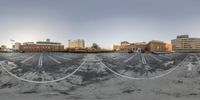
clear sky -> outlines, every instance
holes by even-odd
[[[121,41],[126,40],[130,42],[138,42],[154,40],[162,40],[168,42],[172,39],[181,34],[188,34],[193,37],[200,36],[200,0],[0,0],[0,44],[10,45],[10,39],[20,42],[44,40],[49,37],[53,41],[61,42],[66,46],[69,39],[75,39],[80,38],[85,40],[88,47],[94,42],[105,48],[111,48],[113,44],[117,44]]]

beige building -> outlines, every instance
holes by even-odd
[[[4,45],[0,45],[0,52],[2,52],[6,51],[7,47]]]
[[[131,44],[127,41],[122,41],[120,44],[120,50],[123,51],[127,51],[126,49],[126,45],[127,46]]]
[[[190,38],[189,35],[180,35],[182,36],[177,36],[177,38],[172,40],[171,39],[172,47],[173,51],[178,52],[200,52],[200,38]]]
[[[145,51],[146,47],[146,42],[130,43],[126,41],[122,41],[124,42],[121,42],[121,44],[119,48],[121,52],[122,51],[127,52],[132,51],[136,51],[140,50],[141,52],[141,50],[144,51]],[[114,49],[114,46],[113,47]]]
[[[81,39],[77,39],[75,40],[69,40],[68,44],[68,48],[85,48],[85,41]]]
[[[145,51],[146,47],[146,42],[140,42],[136,43],[133,43],[129,45],[126,46],[124,50],[126,51],[139,52]]]
[[[113,50],[116,51],[120,51],[121,46],[119,45],[113,45]]]
[[[166,52],[172,52],[172,45],[168,43],[165,43]]]

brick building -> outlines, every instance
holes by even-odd
[[[120,51],[129,52],[129,51],[136,52],[143,52],[147,51],[148,52],[170,52],[172,51],[172,47],[171,44],[163,43],[165,42],[154,40],[151,41],[147,44],[146,42],[132,43],[131,44],[125,41],[126,42],[121,42],[120,49]]]
[[[126,48],[123,50],[128,51],[136,51],[140,50],[145,51],[146,49],[146,43],[145,42],[142,42],[138,43],[133,43],[124,47]]]
[[[20,44],[19,51],[24,52],[59,52],[64,51],[64,45],[61,45],[61,43],[55,42],[50,42],[50,41],[48,38],[47,41],[39,41],[35,44],[36,43],[23,43],[23,45],[21,45]]]
[[[120,44],[120,50],[123,51],[127,51],[127,46],[129,46],[131,44],[127,41],[122,41]]]
[[[154,40],[150,41],[147,45],[147,51],[154,52],[166,52],[167,51],[166,47],[166,43],[165,43],[161,41]]]

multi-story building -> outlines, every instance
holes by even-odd
[[[167,44],[162,41],[153,40],[151,41],[147,44],[147,50],[151,52],[166,52],[167,50],[166,45]]]
[[[122,41],[120,44],[120,50],[123,51],[127,51],[126,45],[127,46],[131,44],[127,41]]]
[[[137,42],[139,43],[135,43],[136,47],[136,49],[134,50],[138,51],[139,49],[140,53],[142,49],[142,51],[146,51],[147,45],[147,43],[145,42]]]
[[[136,43],[133,43],[129,45],[125,46],[125,50],[128,51],[137,51],[141,52],[141,50],[144,51],[146,50],[146,42],[140,42]]]
[[[76,48],[80,49],[85,48],[85,41],[81,39],[78,39],[74,40],[69,40],[68,43],[68,48],[72,49]]]
[[[16,42],[14,46],[14,50],[17,51],[21,50],[20,49],[21,43],[17,42]]]
[[[178,38],[171,40],[172,46],[173,51],[178,52],[200,52],[200,38],[190,38],[189,35],[182,35],[178,36],[176,37]]]
[[[116,51],[120,51],[121,46],[119,45],[113,45],[113,50]]]
[[[34,44],[34,42],[24,42],[23,45],[30,45]]]
[[[40,41],[36,42],[36,44],[32,42],[27,42],[29,43],[25,42],[27,43],[23,43],[23,45],[20,45],[20,47],[19,51],[26,52],[59,52],[64,51],[64,45],[60,44],[62,43],[54,42],[50,42],[50,39],[45,40],[47,41]]]
[[[4,45],[0,45],[0,52],[2,52],[6,51],[7,47]]]
[[[124,45],[123,49],[120,50],[123,51],[127,51],[125,52],[131,51],[135,51],[136,47],[137,46],[133,43],[130,44],[125,46]]]
[[[116,50],[114,49],[116,48],[120,48],[120,51],[130,52],[128,51],[135,52],[146,52],[144,51],[151,52],[169,52],[173,51],[170,49],[172,49],[171,44],[168,44],[161,41],[153,40],[148,43],[144,42],[132,43],[130,45],[130,43],[126,41],[122,42],[121,43],[120,47],[116,46],[115,47],[115,48],[113,46],[113,50]]]
[[[168,43],[165,43],[166,52],[172,52],[172,45]]]
[[[124,41],[120,43],[122,44],[120,45],[113,45],[113,50],[117,50],[118,48],[118,51],[124,51],[125,52],[132,51],[132,52],[140,50],[141,52],[141,50],[144,51],[145,51],[146,47],[146,42],[131,43],[130,43],[126,41]]]

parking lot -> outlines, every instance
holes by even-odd
[[[45,74],[49,76],[56,76],[59,78],[71,73],[72,72],[83,62],[84,54],[79,54],[73,55],[75,54],[53,53],[2,53],[0,58],[1,62],[3,60],[11,62],[13,62],[12,67],[10,68],[8,68],[8,70],[19,77],[23,77],[25,78],[28,76],[27,73],[31,74],[32,76],[36,75],[40,75],[40,76]],[[37,79],[40,80],[42,79]],[[52,79],[47,79],[50,80]]]
[[[136,53],[132,54],[122,53],[111,53],[107,55],[97,55],[101,57],[106,66],[107,66],[113,70],[121,74],[121,75],[125,75],[133,77],[148,77],[151,75],[149,74],[154,74],[158,72],[164,72],[168,70],[177,66],[187,55],[187,54],[182,53],[164,54],[156,54]]]
[[[149,93],[152,93],[152,96],[158,96],[164,98],[161,96],[167,96],[177,98],[176,93],[180,94],[178,98],[183,98],[188,97],[188,99],[195,98],[199,98],[199,92],[200,58],[200,54],[193,53],[191,54],[178,53],[168,54],[158,54],[136,53],[129,54],[127,53],[106,53],[90,54],[56,53],[0,53],[0,92],[4,95],[10,96],[10,94],[14,94],[22,96],[31,95],[35,97],[40,97],[47,94],[48,95],[57,94],[52,97],[64,96],[65,100],[68,95],[70,99],[76,99],[78,96],[84,99],[93,98],[99,98],[99,94],[101,98],[105,98],[121,95],[127,96],[127,93],[131,93],[130,95],[134,97],[139,95],[143,96]],[[95,97],[94,93],[98,94],[98,97]],[[21,79],[13,77],[15,75]],[[30,80],[25,82],[23,79]],[[55,81],[60,78],[62,80]],[[11,72],[9,74],[6,70]],[[4,66],[7,70],[3,69]],[[65,77],[69,75],[69,77]]]
[[[77,75],[85,77],[85,73],[86,74],[93,77],[94,75],[99,74],[100,67],[102,66],[102,63],[107,67],[119,74],[131,77],[140,78],[149,77],[157,75],[158,71],[160,73],[170,70],[170,69],[175,67],[188,55],[186,54],[177,53],[169,54],[157,54],[135,53],[130,54],[126,53],[106,53],[94,54],[60,53],[1,53],[0,56],[0,61],[7,61],[8,64],[7,69],[12,73],[19,77],[25,78],[26,79],[38,81],[42,81],[46,80],[46,81],[58,79],[70,74],[80,66],[86,69],[85,72],[78,70]],[[104,68],[104,71],[109,72],[109,75],[114,74]],[[85,62],[82,66],[81,64],[85,61],[83,60],[87,59],[86,64]],[[90,72],[94,73],[91,75],[87,74]],[[90,68],[90,70],[87,69]],[[200,55],[195,55],[198,56]],[[96,66],[98,67],[93,67]],[[94,70],[96,71],[91,71]]]

